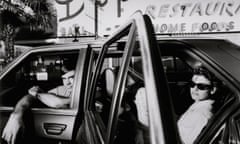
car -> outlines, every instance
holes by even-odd
[[[63,63],[67,63],[68,68],[69,67],[75,68],[75,75],[74,88],[70,106],[66,108],[57,109],[48,107],[41,103],[34,103],[31,110],[32,116],[31,118],[29,114],[25,121],[27,129],[34,130],[35,136],[39,138],[39,142],[53,142],[57,143],[60,142],[71,143],[72,139],[76,136],[77,129],[81,123],[83,114],[83,102],[85,87],[89,80],[91,75],[89,72],[93,67],[96,62],[97,56],[100,48],[99,41],[97,42],[92,42],[61,44],[56,44],[30,48],[29,47],[1,71],[0,78],[0,133],[2,136],[3,129],[10,115],[13,111],[15,106],[19,99],[28,93],[28,89],[34,86],[39,85],[45,92],[63,83],[61,79]],[[32,131],[28,131],[30,139],[33,135]]]
[[[97,61],[96,66],[92,71],[92,79],[86,86],[84,104],[84,117],[76,139],[77,143],[102,144],[135,143],[139,142],[155,144],[171,144],[182,143],[177,124],[178,117],[184,113],[192,102],[189,96],[189,82],[192,76],[192,72],[195,67],[200,65],[205,67],[214,75],[219,83],[218,95],[216,97],[217,104],[213,116],[208,122],[194,141],[194,143],[208,143],[212,144],[227,143],[238,143],[240,140],[239,119],[239,108],[240,104],[239,100],[240,86],[240,47],[226,40],[214,38],[179,35],[170,37],[164,36],[156,36],[150,19],[147,15],[144,15],[140,12],[136,12],[133,16],[112,35],[107,39],[103,45]],[[114,51],[111,51],[112,47],[116,47]],[[133,83],[138,85],[134,88]]]

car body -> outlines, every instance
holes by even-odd
[[[181,139],[178,130],[177,122],[178,118],[185,112],[192,102],[189,96],[189,87],[188,83],[191,79],[193,69],[197,66],[202,65],[215,75],[219,83],[219,87],[216,99],[217,106],[213,116],[194,141],[194,143],[236,143],[240,141],[239,120],[239,108],[240,104],[239,100],[240,86],[240,47],[228,41],[221,39],[182,36],[170,37],[155,37],[153,27],[148,16],[144,15],[142,16],[141,12],[137,12],[115,33],[103,44],[96,66],[93,72],[91,83],[88,84],[84,104],[84,120],[81,126],[81,132],[77,139],[78,143],[100,144],[133,143],[137,143],[136,139],[139,138],[145,143],[160,144],[181,143]],[[137,89],[130,87],[132,83],[130,77],[134,77],[133,80],[138,84]],[[116,52],[112,53],[110,47],[116,42]],[[139,128],[143,135],[139,135]],[[136,99],[140,98],[140,102]]]

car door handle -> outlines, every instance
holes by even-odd
[[[65,124],[51,123],[44,123],[43,125],[46,133],[50,135],[58,135],[62,134],[62,132],[66,129],[67,125]]]

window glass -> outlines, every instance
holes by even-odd
[[[90,108],[94,115],[94,117],[99,128],[103,138],[107,137],[108,126],[112,123],[108,121],[114,115],[110,115],[111,108],[114,97],[115,90],[117,79],[119,72],[119,68],[122,66],[124,53],[125,45],[125,43],[121,40],[111,44],[105,44],[103,48],[102,52],[98,60],[101,64],[98,63],[100,67],[96,67],[96,74],[94,78],[92,91],[89,93],[91,93],[90,102]],[[115,107],[116,105],[112,106]]]
[[[93,103],[91,108],[93,111],[96,121],[95,121],[99,128],[102,134],[103,139],[106,138],[106,140],[115,143],[113,144],[134,143],[149,143],[149,121],[147,101],[147,97],[145,92],[144,83],[142,63],[142,57],[139,50],[139,43],[136,43],[127,45],[123,42],[128,38],[124,37],[118,42],[116,50],[108,49],[105,54],[103,58],[103,63],[97,78],[96,87],[92,90],[96,92],[93,95]],[[129,51],[129,47],[134,48],[134,51],[130,50]],[[135,41],[133,39],[131,42]]]
[[[178,57],[174,56],[163,56],[162,59],[163,66],[168,79],[168,81],[172,82],[176,82],[183,81],[183,82],[189,80],[191,76],[192,68],[184,61]]]
[[[149,112],[148,108],[147,97],[145,89],[145,84],[143,75],[142,58],[142,57],[139,50],[136,46],[133,52],[133,54],[130,58],[130,64],[129,64],[127,73],[126,82],[124,86],[123,95],[123,96],[120,107],[118,111],[118,118],[115,136],[114,143],[114,144],[129,143],[140,143],[145,144],[150,143],[149,134]]]
[[[178,57],[174,56],[163,56],[162,59],[162,61],[167,78],[169,87],[173,102],[174,109],[176,114],[178,117],[185,112],[190,105],[191,103],[192,105],[193,101],[191,98],[189,89],[188,84],[191,79],[192,75],[192,68],[184,61]]]
[[[0,106],[15,106],[19,99],[28,93],[28,89],[34,86],[39,86],[42,90],[46,92],[55,87],[63,84],[62,82],[61,75],[68,69],[75,69],[76,64],[79,52],[79,51],[68,51],[64,52],[57,52],[39,53],[31,54],[23,60],[12,69],[1,79],[0,84],[0,96],[1,100]],[[32,107],[39,106],[45,106],[40,104],[39,105],[35,105]]]
[[[94,101],[95,103],[93,106],[94,111],[95,109],[95,114],[98,114],[100,117],[100,121],[102,121],[103,122],[105,127],[107,127],[109,116],[110,108],[112,100],[113,95],[114,87],[116,83],[116,80],[119,69],[120,64],[121,60],[121,57],[114,57],[110,54],[109,54],[104,57],[104,62],[97,80],[97,85],[95,89]]]

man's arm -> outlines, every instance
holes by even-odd
[[[23,116],[24,112],[31,107],[31,106],[36,99],[32,96],[28,94],[29,95],[26,95],[20,99],[16,105],[14,110],[13,113],[15,114],[19,114],[17,115]]]
[[[54,108],[66,108],[70,103],[70,99],[69,97],[67,98],[59,96],[55,94],[57,89],[55,88],[51,90],[47,93],[41,92],[40,88],[37,86],[30,88],[29,90],[29,94],[31,95],[42,102],[43,103],[49,107]]]
[[[48,106],[52,108],[64,108],[68,107],[68,106],[70,103],[70,98],[60,97],[52,93],[37,93],[36,97],[42,102]]]
[[[31,104],[34,102],[35,98],[30,95],[26,95],[20,99],[16,105],[14,110],[10,116],[8,121],[4,129],[2,134],[2,138],[7,141],[8,144],[14,144],[16,140],[17,134],[18,134],[20,130],[24,130],[23,115],[26,110],[30,108]]]

